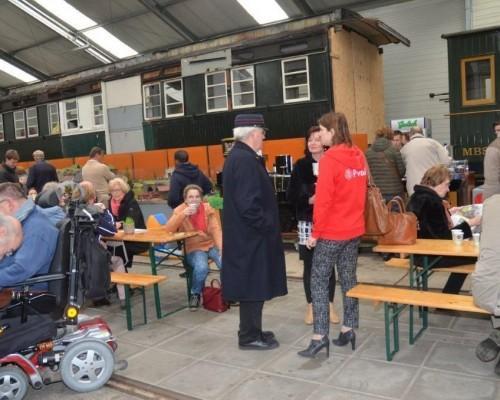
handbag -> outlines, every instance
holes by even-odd
[[[365,235],[374,236],[379,236],[388,232],[391,228],[389,216],[389,212],[379,188],[375,185],[367,162],[366,162],[368,173],[368,182],[364,216],[365,218]]]
[[[385,245],[406,245],[415,244],[417,237],[417,218],[415,214],[411,212],[407,212],[405,208],[404,203],[401,197],[396,196],[388,202],[387,206],[391,228],[388,232],[383,235],[378,237],[378,244]]]
[[[202,291],[203,303],[203,307],[208,310],[220,313],[226,311],[229,307],[229,303],[225,302],[222,296],[222,291],[220,281],[217,279],[213,279],[210,284],[210,286],[205,286]],[[218,287],[214,287],[215,281],[218,285]]]

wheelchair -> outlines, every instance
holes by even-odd
[[[115,361],[115,354],[117,343],[107,323],[100,317],[84,319],[79,312],[83,297],[81,287],[78,249],[79,245],[79,233],[83,225],[95,224],[85,211],[83,205],[70,207],[69,218],[60,222],[57,247],[48,274],[34,277],[17,285],[13,291],[10,305],[1,311],[3,315],[0,320],[0,399],[23,399],[30,385],[37,391],[45,385],[62,380],[65,385],[76,392],[87,392],[99,389],[106,384],[115,370],[127,368],[126,361]],[[36,292],[33,287],[42,284],[48,286],[48,291]]]

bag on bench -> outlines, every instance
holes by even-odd
[[[406,212],[404,203],[401,197],[396,196],[388,202],[387,206],[388,216],[390,223],[390,230],[386,233],[378,237],[378,243],[382,245],[406,245],[415,244],[417,237],[417,218],[415,214],[411,212]],[[393,203],[399,211],[393,211]]]

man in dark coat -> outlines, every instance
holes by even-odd
[[[236,117],[235,122],[234,137],[236,141],[225,162],[223,172],[224,202],[223,225],[223,266],[221,275],[224,298],[229,301],[240,301],[239,349],[266,350],[276,348],[279,344],[273,333],[262,331],[262,313],[264,301],[287,294],[285,262],[282,244],[277,203],[272,185],[260,153],[265,135],[263,116],[259,114],[241,114]]]
[[[19,179],[16,173],[16,166],[19,160],[19,155],[17,151],[12,149],[6,150],[4,161],[0,167],[0,183],[10,182],[15,183],[19,183]]]
[[[190,163],[188,153],[184,150],[179,150],[174,153],[174,158],[176,165],[175,169],[170,180],[170,185],[167,202],[169,206],[174,209],[184,202],[183,193],[185,187],[190,184],[194,184],[200,186],[203,191],[203,195],[209,194],[212,190],[212,184],[210,181],[197,166]]]
[[[26,187],[27,185],[28,190],[34,187],[38,194],[41,192],[45,183],[50,182],[58,182],[58,178],[57,173],[55,167],[50,164],[44,160],[44,152],[41,150],[35,150],[33,153],[33,157],[36,163],[30,167]]]

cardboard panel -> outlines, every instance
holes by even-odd
[[[357,133],[351,135],[354,144],[357,146],[365,153],[368,148],[368,135],[365,133]]]
[[[304,156],[305,144],[304,138],[294,138],[292,139],[270,140],[264,142],[263,152],[264,156],[267,156],[266,166],[269,171],[273,171],[273,166],[275,163],[275,157],[278,155],[284,155],[284,154],[292,156],[293,164],[298,159]]]
[[[154,150],[150,151],[138,152],[131,153],[133,160],[133,179],[153,179],[160,178],[165,176],[165,171],[168,167],[167,156],[167,150]]]
[[[83,167],[88,160],[90,158],[87,156],[82,156],[80,157],[74,157],[74,164],[78,164],[81,167]]]
[[[168,149],[167,151],[168,155],[168,162],[169,168],[175,167],[174,154],[177,150],[183,149],[187,151],[189,155],[189,162],[198,166],[203,173],[208,176],[209,175],[208,156],[207,146],[196,146],[192,147],[188,147]]]
[[[123,174],[133,178],[133,168],[132,153],[119,153],[117,154],[106,154],[104,157],[103,162],[109,166],[113,167],[117,170],[118,174]]]
[[[62,158],[60,159],[54,159],[47,161],[51,164],[57,169],[60,169],[69,167],[73,165],[74,163],[74,159],[72,158]]]

